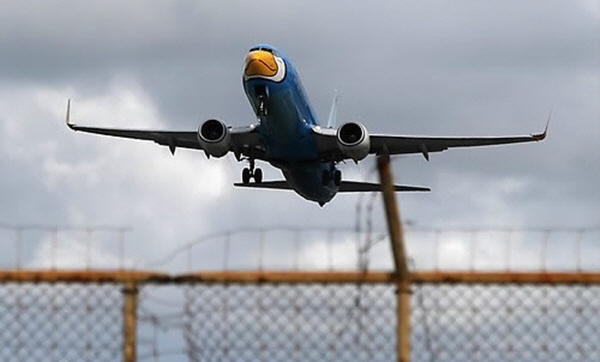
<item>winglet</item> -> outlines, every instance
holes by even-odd
[[[74,129],[74,125],[75,124],[71,123],[70,114],[70,109],[71,101],[72,100],[68,99],[67,106],[67,108],[65,120],[66,125],[71,129]]]
[[[532,134],[531,137],[536,141],[541,141],[545,139],[547,135],[547,134],[552,113],[551,111],[550,114],[549,114],[545,128],[543,132],[538,134]]]

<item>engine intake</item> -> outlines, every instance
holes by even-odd
[[[216,119],[209,119],[201,124],[198,130],[198,141],[207,154],[214,157],[222,157],[230,150],[230,135],[227,127],[224,122]]]
[[[344,155],[356,161],[359,161],[363,159],[368,155],[370,148],[370,138],[366,129],[362,124],[355,122],[349,122],[338,128],[336,136],[338,146]]]

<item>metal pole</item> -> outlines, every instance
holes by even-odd
[[[124,296],[123,317],[124,338],[123,345],[123,362],[136,362],[136,316],[138,289],[136,283],[132,281],[128,281],[124,283],[123,292]]]
[[[402,225],[400,221],[400,214],[397,205],[394,189],[393,179],[390,164],[389,155],[380,155],[378,158],[378,167],[387,222],[391,243],[395,269],[401,280],[409,279],[409,274],[405,255]]]
[[[411,350],[411,333],[410,318],[411,314],[410,299],[411,296],[410,291],[410,280],[402,280],[397,283],[397,360],[400,362],[410,362]]]
[[[402,225],[400,219],[400,214],[397,205],[394,189],[389,154],[379,155],[377,160],[380,179],[386,216],[391,243],[392,251],[397,279],[397,360],[400,362],[410,362],[410,290],[410,275],[408,269],[405,253]]]

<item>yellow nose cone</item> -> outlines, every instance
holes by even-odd
[[[245,74],[247,77],[256,76],[263,76],[272,77],[277,74],[278,68],[274,55],[266,51],[261,50],[257,50],[249,53],[246,58],[245,65]]]

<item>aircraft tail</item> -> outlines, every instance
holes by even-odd
[[[342,181],[337,192],[374,192],[381,191],[381,186],[379,183],[375,183],[351,181]],[[235,183],[234,186],[241,187],[270,189],[289,190],[294,190],[285,180],[280,181],[268,181],[257,183],[250,183],[246,184],[242,183]],[[399,185],[394,185],[394,190],[397,192],[416,192],[431,191],[430,188],[417,186]]]
[[[327,123],[327,128],[333,128],[336,126],[337,118],[337,113],[338,93],[336,89],[329,116]]]

